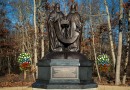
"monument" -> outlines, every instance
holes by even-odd
[[[49,53],[46,55],[40,60],[39,60],[37,64],[38,68],[38,78],[34,84],[32,85],[34,89],[35,88],[54,89],[86,89],[88,90],[92,88],[97,88],[97,84],[93,82],[92,75],[93,66],[94,62],[92,60],[88,60],[84,55],[80,53],[80,46],[81,41],[82,31],[83,26],[82,26],[80,14],[78,13],[76,7],[77,9],[76,4],[72,4],[70,10],[69,14],[66,17],[60,10],[60,6],[57,2],[57,4],[55,4],[54,10],[51,12],[49,16],[47,25],[48,25],[49,46]]]

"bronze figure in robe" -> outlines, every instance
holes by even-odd
[[[62,47],[64,47],[62,45],[57,38],[55,28],[55,22],[56,22],[62,18],[64,17],[64,15],[60,10],[60,6],[57,2],[54,7],[54,10],[50,13],[48,21],[48,29],[49,43],[49,50],[52,51],[62,51]]]
[[[82,30],[81,16],[80,15],[77,11],[77,5],[76,4],[72,4],[70,8],[70,11],[68,15],[67,16],[67,20],[71,21],[70,22],[70,29],[69,34],[71,38],[72,36],[72,35],[75,31],[75,36],[77,36],[77,40],[72,44],[68,47],[69,51],[73,51],[77,52],[80,51],[81,36]]]
[[[60,11],[60,5],[58,4],[56,4],[54,9],[50,14],[48,21],[48,27],[49,39],[50,51],[63,51],[78,52],[80,51],[80,47],[81,37],[82,29],[81,18],[79,14],[76,9],[76,4],[72,4],[71,7],[69,14],[67,16],[63,16],[65,15]]]

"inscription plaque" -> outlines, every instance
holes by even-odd
[[[51,79],[78,79],[78,67],[76,66],[52,66],[51,69]]]

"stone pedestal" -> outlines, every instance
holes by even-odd
[[[50,83],[80,83],[79,74],[79,68],[80,64],[78,59],[72,60],[74,59],[52,59],[50,64],[51,66],[51,72],[50,76],[51,74]]]
[[[93,61],[89,60],[83,55],[79,53],[75,52],[53,52],[48,54],[41,60],[39,60],[38,65],[38,78],[34,84],[32,85],[34,89],[35,88],[53,89],[82,89],[91,90],[91,88],[97,88],[97,84],[93,82],[92,75]]]

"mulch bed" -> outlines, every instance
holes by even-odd
[[[24,86],[31,86],[33,82],[0,82],[0,87],[11,87]]]
[[[24,74],[8,74],[4,76],[0,76],[0,87],[10,87],[25,86],[31,86],[34,82],[31,75],[32,74],[28,74],[26,80],[22,79],[24,78],[23,75]],[[98,85],[108,85],[113,86],[114,84],[114,80],[109,81],[104,77],[102,77],[102,81],[100,82],[99,82],[97,77],[94,77],[94,81],[98,83]],[[127,79],[126,85],[120,85],[123,86],[130,86],[130,78],[128,81]]]
[[[0,79],[0,87],[11,87],[24,86],[31,86],[32,84],[33,83],[35,82],[33,81],[32,78],[31,74],[29,74],[28,73],[27,78],[25,81],[23,78],[23,74],[17,75],[19,74],[7,74],[9,75],[1,76]]]

